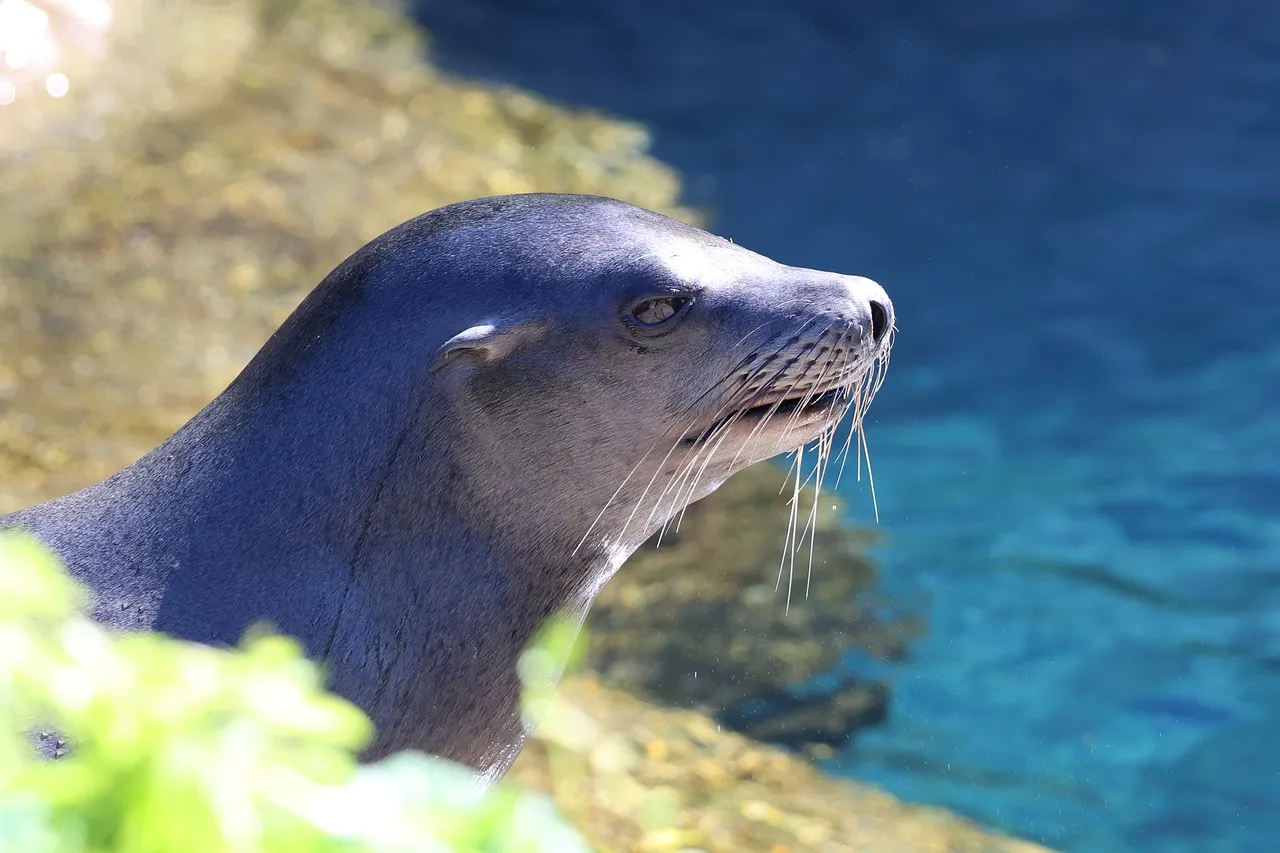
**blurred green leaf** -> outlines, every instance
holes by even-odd
[[[355,760],[373,732],[369,721],[357,708],[323,690],[320,672],[295,641],[256,630],[234,651],[179,642],[156,634],[111,634],[81,615],[89,597],[62,571],[55,557],[28,536],[0,531],[0,851],[31,853],[347,853],[580,853],[587,849],[542,796],[502,787],[485,792],[467,769],[421,754],[403,753],[369,766]],[[550,683],[573,653],[576,630],[556,621],[526,658],[533,691],[545,701]],[[69,753],[55,762],[42,759],[24,732],[57,730],[73,744]]]

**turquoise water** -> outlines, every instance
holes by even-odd
[[[827,767],[1070,851],[1276,851],[1280,836],[1280,4],[1268,2],[880,2],[623,0],[430,0],[421,9],[445,66],[640,120],[654,131],[654,152],[688,177],[690,201],[714,208],[717,231],[787,262],[872,275],[894,296],[900,329],[892,372],[868,424],[881,514],[885,593],[892,606],[924,613],[930,629],[906,664],[887,670],[896,687],[888,725],[863,735]],[[872,504],[864,486],[844,484],[857,520],[870,520]]]

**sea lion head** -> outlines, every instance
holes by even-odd
[[[451,306],[439,308],[449,334],[435,349],[430,370],[461,460],[459,487],[487,511],[539,519],[538,536],[577,550],[593,546],[627,554],[689,503],[709,494],[738,469],[811,443],[827,458],[836,423],[850,411],[859,419],[883,374],[892,339],[893,307],[881,286],[867,278],[786,266],[687,224],[616,200],[585,196],[540,194],[480,200],[440,210],[417,222],[425,268],[449,268]]]
[[[893,335],[894,307],[882,288],[869,278],[787,266],[682,222],[617,200],[573,194],[527,194],[471,200],[437,209],[393,228],[354,253],[313,290],[209,412],[194,421],[201,448],[212,433],[226,434],[247,471],[223,465],[236,490],[247,475],[270,489],[304,497],[288,524],[322,528],[342,552],[373,547],[375,529],[385,546],[426,555],[483,539],[495,560],[542,578],[556,564],[592,588],[684,507],[710,493],[737,470],[775,455],[811,446],[819,462],[831,458],[836,424],[851,413],[856,427],[884,375]]]

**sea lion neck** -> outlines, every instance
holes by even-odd
[[[331,688],[363,707],[376,722],[380,744],[413,742],[430,751],[478,766],[505,765],[505,758],[482,751],[460,753],[431,726],[441,718],[472,719],[499,744],[519,739],[517,658],[550,614],[563,610],[581,617],[590,601],[583,580],[593,575],[594,552],[561,553],[521,524],[502,538],[483,519],[499,509],[496,502],[469,513],[458,508],[459,490],[446,486],[456,478],[439,400],[387,397],[364,408],[358,423],[332,418],[322,395],[314,395],[303,370],[273,392],[276,404],[252,401],[260,385],[251,374],[235,384],[155,451],[101,484],[13,517],[59,551],[73,575],[91,579],[97,596],[95,617],[122,628],[158,630],[190,640],[229,646],[259,621],[296,638],[332,672]],[[445,682],[463,678],[475,688],[468,692],[452,691]],[[425,656],[443,664],[425,670],[419,665]],[[523,517],[518,507],[506,507],[508,517]]]

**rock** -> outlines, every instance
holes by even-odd
[[[862,683],[846,674],[835,689],[797,694],[793,686],[833,669],[848,649],[854,646],[882,659],[900,658],[919,627],[907,619],[887,623],[873,616],[870,589],[876,569],[865,553],[874,537],[840,523],[839,501],[824,493],[818,508],[811,573],[806,539],[795,559],[795,577],[789,578],[791,560],[783,561],[789,515],[785,497],[778,493],[787,476],[778,466],[759,465],[741,472],[710,497],[690,507],[679,528],[640,550],[605,588],[589,615],[590,661],[606,683],[663,705],[697,709],[753,736],[794,747],[811,743],[838,744],[859,728],[884,720],[889,687],[881,682]],[[812,488],[803,491],[798,517],[804,520],[815,498]]]
[[[888,715],[889,687],[882,682],[865,683],[855,676],[848,675],[832,689],[802,692],[793,687],[777,689],[747,697],[716,715],[725,725],[754,739],[795,748],[825,747],[821,752],[834,750],[844,745],[852,734],[860,729],[884,723]]]
[[[697,713],[653,706],[601,685],[594,676],[569,678],[561,688],[559,713],[590,714],[600,741],[630,743],[628,764],[612,768],[590,763],[592,745],[563,746],[554,740],[535,740],[513,766],[509,779],[549,792],[560,808],[580,827],[590,845],[599,852],[700,850],[709,853],[742,853],[746,851],[840,853],[935,853],[1049,853],[1042,847],[988,832],[941,810],[907,805],[872,788],[824,776],[805,760],[722,729]]]

